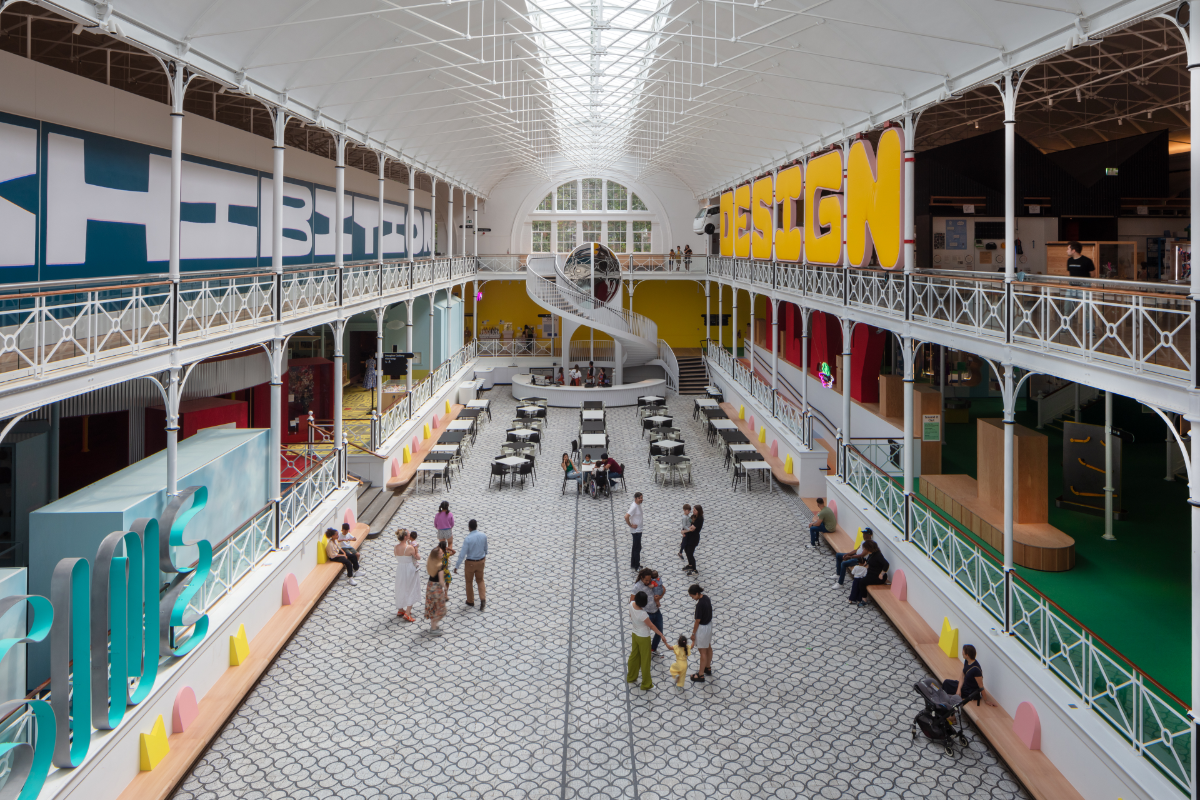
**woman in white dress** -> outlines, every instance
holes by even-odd
[[[419,553],[415,543],[416,531],[410,533],[407,529],[402,529],[397,532],[398,545],[393,550],[397,560],[395,583],[395,604],[398,608],[397,615],[409,622],[415,621],[411,614],[411,606],[422,599],[422,584],[418,575]]]

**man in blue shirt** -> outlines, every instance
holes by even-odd
[[[478,530],[477,520],[471,519],[468,524],[468,534],[460,546],[459,554],[454,570],[456,574],[465,561],[466,565],[465,580],[468,606],[474,606],[474,582],[478,584],[480,600],[480,611],[485,610],[486,600],[484,570],[488,547],[486,535]]]

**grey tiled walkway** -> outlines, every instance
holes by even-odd
[[[577,430],[578,412],[552,409],[536,486],[488,489],[488,466],[515,407],[505,388],[492,390],[494,420],[485,427],[451,493],[413,491],[391,526],[417,527],[423,554],[433,539],[432,517],[440,500],[449,497],[462,537],[472,516],[489,535],[487,611],[466,607],[461,573],[454,578],[444,637],[395,617],[391,534],[364,545],[364,574],[357,588],[338,581],[175,794],[181,800],[217,798],[687,798],[1027,798],[991,749],[978,739],[958,758],[910,738],[909,725],[919,706],[911,684],[926,673],[918,659],[874,607],[851,608],[844,589],[832,586],[832,557],[808,547],[804,506],[783,492],[732,493],[717,450],[709,447],[685,397],[671,402],[697,471],[693,487],[655,487],[631,408],[608,411],[612,452],[627,466],[629,493],[610,502],[560,494],[558,460]],[[634,490],[646,493],[645,563],[666,579],[665,630],[673,638],[690,630],[692,607],[676,553],[681,504],[701,502],[708,518],[698,555],[702,584],[714,603],[714,679],[679,689],[668,679],[669,657],[655,663],[655,688],[627,690],[624,678],[629,633],[624,607],[633,578],[621,516]]]

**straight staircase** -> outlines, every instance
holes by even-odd
[[[692,357],[678,357],[679,373],[678,393],[682,395],[703,395],[709,383],[706,365],[703,358],[699,356]]]

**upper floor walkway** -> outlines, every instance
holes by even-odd
[[[308,266],[276,273],[262,268],[211,273],[185,273],[177,284],[160,274],[113,279],[12,284],[0,288],[0,399],[6,417],[76,394],[255,345],[320,325],[464,283],[475,274],[475,257],[463,257]]]

